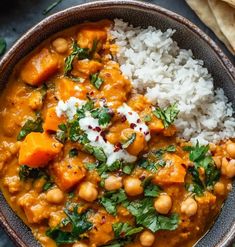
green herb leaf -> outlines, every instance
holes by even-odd
[[[162,120],[165,128],[168,128],[174,122],[178,115],[179,111],[176,103],[164,109],[159,108],[161,107],[156,107],[153,113],[156,117]]]
[[[73,65],[72,65],[75,58],[76,56],[79,60],[86,59],[90,58],[90,53],[88,48],[80,48],[78,44],[75,41],[73,44],[73,50],[71,54],[67,57],[66,56],[65,63],[64,73],[67,77],[73,68]]]
[[[177,214],[173,214],[169,217],[158,215],[153,205],[154,202],[152,198],[143,198],[145,199],[133,201],[127,205],[127,208],[131,213],[134,217],[135,215],[136,223],[137,225],[141,225],[147,228],[153,232],[156,232],[160,230],[175,230],[178,226],[179,221],[179,217]]]
[[[101,86],[104,81],[103,79],[99,77],[99,73],[94,73],[96,74],[93,74],[90,76],[90,80],[91,84],[97,88],[98,89],[100,89]]]
[[[43,191],[47,191],[53,187],[54,185],[55,184],[51,181],[47,181],[43,186]]]
[[[0,37],[0,56],[4,54],[6,50],[6,46],[7,46],[5,39]]]
[[[89,220],[88,222],[87,216],[88,212],[83,213],[79,214],[78,211],[78,205],[76,204],[73,208],[73,210],[68,209],[68,208],[64,209],[64,211],[67,216],[67,218],[62,221],[56,228],[47,230],[46,235],[53,239],[57,244],[58,245],[72,243],[76,242],[80,237],[80,235],[91,229],[93,225]],[[68,225],[66,224],[70,224],[72,229],[69,233],[69,231],[64,231],[61,229],[64,225]]]
[[[40,178],[44,176],[48,176],[42,169],[38,168],[32,168],[25,165],[21,165],[19,170],[19,174],[20,180],[23,180],[24,181],[28,179],[36,179]]]
[[[144,195],[147,197],[158,197],[161,191],[162,191],[160,187],[156,185],[150,183],[150,184],[145,187],[144,190]]]
[[[38,117],[34,120],[27,120],[21,129],[17,137],[17,140],[20,141],[24,139],[29,133],[34,132],[43,132],[43,130],[42,125],[43,121],[41,117]]]
[[[43,11],[43,15],[46,15],[48,13],[63,1],[64,0],[57,0],[57,1],[53,3],[49,6]]]
[[[150,115],[145,115],[144,120],[146,122],[150,122],[152,119]]]
[[[106,127],[110,122],[113,116],[113,113],[109,108],[105,107],[100,107],[102,108],[97,108],[92,110],[91,113],[91,114],[93,118],[97,118],[98,120],[99,125],[103,127]]]
[[[113,215],[116,215],[116,208],[118,205],[119,204],[127,200],[127,197],[124,190],[122,189],[118,190],[120,191],[114,192],[106,192],[102,198],[100,200],[101,205],[105,208],[107,212]]]
[[[69,152],[69,156],[70,158],[74,157],[78,155],[78,150],[75,148],[71,149]]]
[[[184,150],[189,151],[189,157],[192,162],[194,162],[194,167],[190,167],[188,170],[192,177],[193,184],[190,184],[185,187],[189,190],[189,191],[194,193],[199,196],[203,194],[203,192],[206,188],[209,189],[219,180],[220,176],[220,172],[217,168],[213,160],[211,155],[208,153],[209,149],[209,145],[201,145],[197,142],[195,146],[190,146],[184,147]],[[198,170],[201,166],[205,171],[205,181],[201,181]]]
[[[135,141],[136,137],[136,133],[132,133],[130,137],[131,138],[127,138],[129,139],[123,143],[122,144],[122,148],[124,148],[124,149],[128,147]]]
[[[117,222],[112,225],[114,232],[116,240],[117,239],[121,238],[125,238],[132,235],[136,234],[140,232],[145,228],[141,227],[134,227],[129,224],[130,223],[124,222],[126,223],[121,222]]]

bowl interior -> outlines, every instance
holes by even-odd
[[[140,2],[126,1],[105,1],[103,2],[97,2],[74,7],[56,14],[46,19],[33,28],[20,40],[16,44],[3,59],[0,63],[0,90],[6,85],[7,79],[16,63],[40,43],[51,35],[66,28],[80,23],[87,20],[94,21],[106,18],[111,19],[120,18],[136,26],[146,27],[151,25],[164,31],[170,28],[177,30],[173,37],[177,42],[181,48],[190,49],[193,51],[195,57],[203,60],[210,73],[213,75],[215,86],[223,88],[229,100],[235,109],[235,100],[234,96],[235,90],[234,84],[235,80],[232,73],[235,74],[234,69],[229,62],[231,74],[216,51],[217,49],[213,42],[205,35],[200,33],[195,26],[183,18],[171,12],[165,10],[159,7]],[[232,237],[235,231],[235,190],[233,189],[226,202],[219,217],[209,232],[197,243],[196,247],[214,246],[229,246],[232,242]],[[0,196],[0,220],[4,221],[4,226],[9,231],[12,238],[16,241],[19,246],[39,246],[29,230],[13,212],[7,204],[1,193]]]

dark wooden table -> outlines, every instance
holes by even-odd
[[[56,0],[0,0],[0,37],[4,37],[6,39],[9,49],[14,42],[27,30],[45,17],[42,13],[44,9]],[[215,41],[227,55],[235,65],[235,57],[231,55],[225,47],[217,38],[212,31],[209,30],[197,17],[186,4],[184,0],[148,0],[148,2],[154,3],[178,13],[187,18],[197,25]],[[90,2],[87,0],[65,0],[49,13],[51,14],[68,7],[87,2]],[[0,247],[13,247],[15,246],[9,238],[0,227]]]

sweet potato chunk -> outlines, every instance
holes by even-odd
[[[102,69],[103,65],[97,61],[93,60],[77,60],[74,64],[74,68],[72,72],[75,76],[77,70],[78,71],[86,76],[90,76],[88,75],[93,74],[97,72]]]
[[[55,180],[57,185],[64,191],[68,190],[74,186],[84,177],[86,173],[86,169],[83,166],[80,160],[76,158],[67,158],[59,162],[53,164],[53,172],[55,175]]]
[[[154,182],[158,184],[162,184],[179,183],[184,183],[184,178],[186,174],[185,168],[183,166],[183,161],[178,155],[172,154],[165,154],[164,156],[164,160],[171,162],[164,167],[159,169],[158,173],[157,173],[153,179],[153,183]]]
[[[50,76],[57,71],[58,67],[58,59],[56,55],[51,53],[50,52],[49,50],[44,48],[37,54],[32,57],[23,67],[21,73],[21,79],[25,82],[33,86],[37,86],[41,84]]]
[[[93,45],[93,42],[98,42],[97,45],[97,50],[99,50],[102,46],[102,44],[106,41],[107,37],[107,32],[104,30],[98,29],[94,27],[84,27],[83,29],[79,30],[77,41],[80,47],[83,48],[87,48],[92,49]]]
[[[67,78],[60,78],[56,80],[56,86],[58,91],[58,95],[59,99],[64,100],[64,101],[69,99],[69,98],[73,96],[81,99],[84,100],[86,99],[86,95],[88,91],[85,87],[84,85],[77,83],[72,81]]]
[[[45,131],[57,131],[58,129],[58,125],[63,124],[61,123],[65,122],[65,117],[61,116],[62,117],[58,117],[56,113],[55,107],[52,107],[47,110],[47,111],[45,120],[44,125],[43,127]]]
[[[60,152],[63,145],[48,135],[44,133],[31,132],[31,133],[27,135],[24,141],[22,142],[19,153],[19,164],[22,164],[27,165],[31,167],[41,167],[46,166],[48,162],[54,158]]]

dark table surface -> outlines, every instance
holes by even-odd
[[[46,17],[42,13],[44,9],[48,7],[54,0],[0,0],[0,37],[4,37],[7,42],[7,48],[9,49],[19,37],[31,27],[41,20]],[[148,0],[148,2],[154,3],[178,13],[187,18],[197,25],[206,33],[217,43],[230,59],[235,65],[235,57],[231,55],[225,47],[216,37],[213,32],[206,27],[197,17],[191,10],[187,5],[184,0]],[[90,2],[87,0],[64,0],[54,9],[48,14],[50,14],[68,7],[87,2]],[[9,238],[0,227],[0,247],[13,247],[15,246]]]

